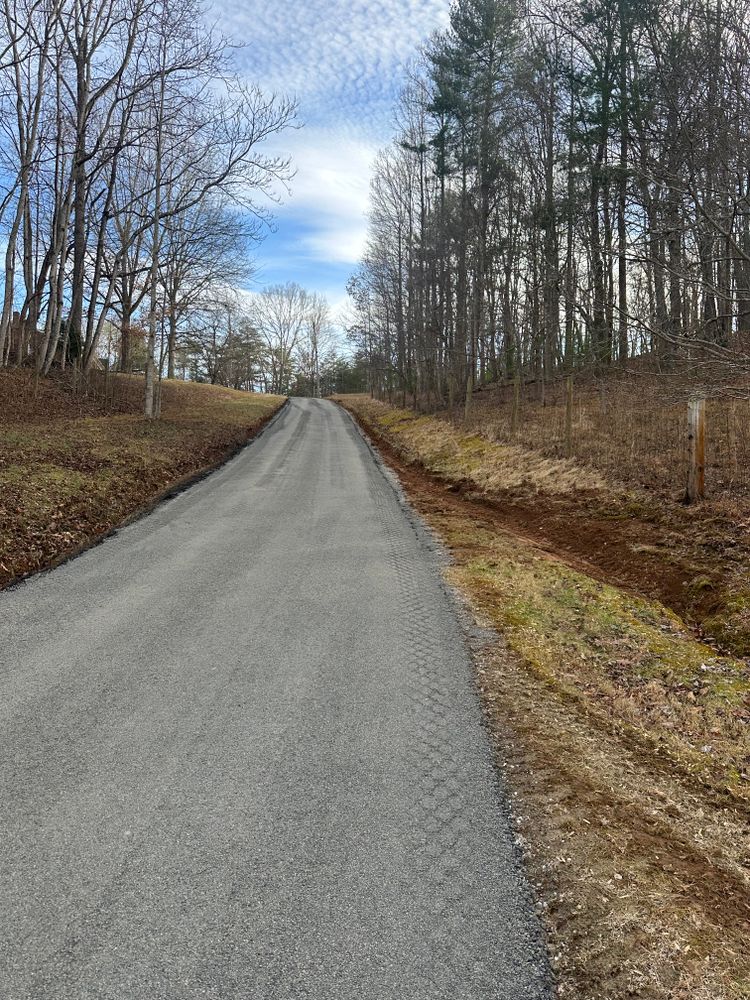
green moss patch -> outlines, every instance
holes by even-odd
[[[458,550],[458,565],[450,571],[452,578],[504,634],[512,647],[548,682],[573,697],[583,699],[658,744],[684,769],[729,792],[750,798],[750,668],[743,661],[717,655],[712,648],[694,638],[680,619],[663,606],[597,581],[544,554],[522,540],[478,530],[471,542],[484,548],[482,557],[460,558],[469,533],[465,528],[458,536],[448,529],[448,543]]]

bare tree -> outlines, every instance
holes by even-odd
[[[297,378],[305,392],[318,399],[321,395],[321,369],[327,358],[334,343],[335,339],[329,304],[325,298],[317,293],[309,297],[303,331],[298,349]]]
[[[252,322],[264,344],[269,392],[286,394],[290,389],[294,373],[296,353],[304,337],[312,300],[311,294],[294,282],[284,285],[275,285],[264,289],[254,297],[250,310]]]
[[[155,416],[156,344],[161,322],[169,315],[168,374],[173,374],[177,329],[188,308],[200,302],[222,266],[225,283],[245,277],[250,244],[261,237],[269,201],[291,176],[287,159],[262,153],[263,142],[295,122],[295,102],[262,93],[260,87],[243,83],[231,72],[232,45],[207,23],[198,0],[7,0],[0,22],[0,148],[0,226],[4,227],[6,264],[0,325],[0,364],[34,362],[42,374],[72,361],[86,369],[95,361],[102,332],[113,318],[120,319],[120,367],[129,370],[130,328],[144,302],[148,329],[145,414]],[[201,253],[214,261],[200,268]]]
[[[368,247],[352,286],[357,344],[369,355],[371,384],[378,393],[428,405],[455,404],[462,393],[468,415],[475,386],[489,380],[534,381],[543,397],[546,382],[575,370],[629,365],[640,354],[654,368],[698,364],[727,380],[750,368],[750,187],[747,170],[750,136],[750,49],[745,6],[737,0],[707,5],[701,0],[640,5],[614,0],[573,0],[562,5],[536,0],[522,9],[506,0],[456,0],[448,29],[433,39],[397,107],[398,135],[374,166]]]

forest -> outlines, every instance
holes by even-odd
[[[397,134],[393,145],[380,153],[372,183],[368,248],[348,287],[358,314],[351,336],[367,360],[375,393],[391,398],[395,392],[419,405],[472,407],[473,391],[487,383],[534,385],[543,401],[545,386],[566,375],[631,371],[683,376],[690,386],[732,392],[747,373],[750,326],[750,49],[746,4],[729,0],[533,0],[525,6],[505,0],[464,0],[453,6],[448,29],[434,36],[418,58],[395,110]]]
[[[3,787],[0,997],[120,996],[521,997],[531,1000],[748,1000],[750,993],[750,27],[748,0],[250,0],[0,0],[0,783]]]

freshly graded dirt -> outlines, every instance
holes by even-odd
[[[405,480],[418,475],[423,493],[429,487],[441,504],[450,504],[452,495],[473,506],[481,520],[526,538],[593,577],[656,600],[680,614],[705,637],[729,653],[750,656],[750,523],[731,517],[723,508],[708,503],[688,509],[677,501],[635,490],[629,491],[571,463],[486,441],[477,459],[475,442],[482,440],[475,433],[462,438],[445,419],[422,417],[389,407],[363,396],[341,397],[341,402],[363,421]],[[419,452],[423,442],[430,442],[427,454]],[[463,459],[459,450],[469,448]]]

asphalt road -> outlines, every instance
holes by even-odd
[[[240,998],[244,1000],[449,1000],[549,997],[548,972],[530,893],[522,875],[456,615],[441,585],[438,562],[348,416],[329,402],[293,400],[261,438],[218,472],[72,562],[0,596],[0,997],[4,1000]]]

